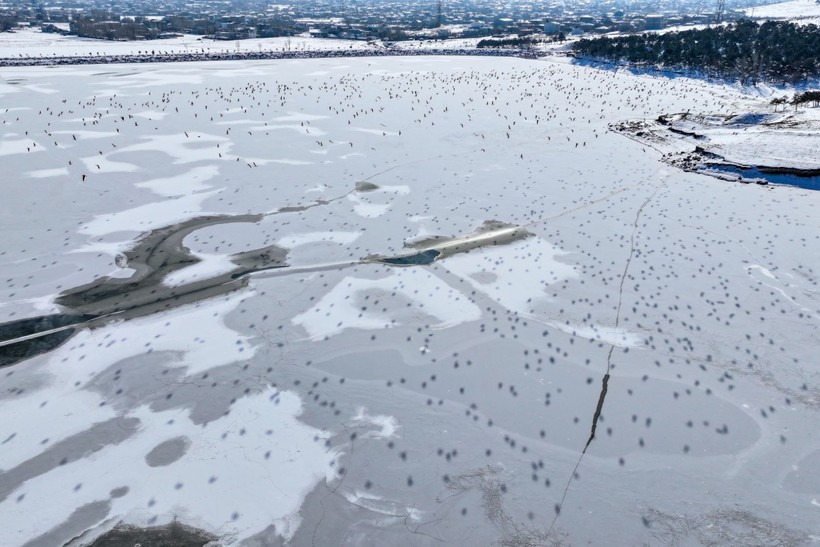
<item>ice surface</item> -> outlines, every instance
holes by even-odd
[[[556,328],[570,334],[591,340],[602,341],[610,345],[618,347],[641,347],[643,340],[639,334],[633,333],[620,329],[598,325],[587,325],[579,324],[561,323],[550,321],[546,323],[551,327]]]
[[[365,432],[361,438],[391,438],[398,437],[398,431],[400,426],[395,418],[391,416],[379,415],[373,416],[366,413],[366,407],[360,407],[353,419],[356,422],[373,425],[380,429]]]
[[[204,201],[217,194],[218,190],[187,194],[160,202],[151,203],[123,211],[98,216],[82,227],[79,232],[93,236],[102,236],[119,232],[137,231],[144,232],[174,224],[203,214],[201,207]]]
[[[304,425],[296,419],[303,409],[297,395],[272,389],[253,397],[244,398],[233,405],[230,414],[203,427],[192,423],[186,414],[177,410],[155,412],[146,407],[138,407],[126,416],[137,420],[134,435],[119,444],[105,448],[93,458],[70,463],[46,475],[26,482],[16,494],[19,498],[12,509],[3,513],[0,522],[5,530],[15,532],[7,538],[36,538],[49,523],[65,520],[76,506],[107,498],[115,488],[127,487],[127,495],[111,499],[110,513],[124,515],[124,522],[141,526],[165,524],[177,517],[194,522],[207,530],[239,541],[272,523],[284,539],[292,537],[300,523],[299,510],[304,497],[314,483],[332,474],[331,462],[340,455],[321,446],[326,434]],[[145,457],[161,440],[180,437],[191,443],[182,459],[165,466],[149,466]],[[246,482],[248,471],[266,476],[266,480]]]
[[[136,184],[137,187],[147,188],[161,196],[168,197],[179,197],[200,192],[212,187],[204,183],[217,176],[219,172],[218,167],[209,165],[201,167],[194,168],[183,174],[171,177],[150,180]]]
[[[517,312],[526,317],[538,317],[535,308],[539,301],[547,298],[546,289],[556,282],[576,275],[573,267],[558,260],[564,253],[554,247],[548,242],[539,238],[529,238],[508,246],[484,248],[467,254],[454,256],[441,263],[443,267],[470,283],[474,288],[486,294],[509,310]]]
[[[46,150],[41,144],[34,140],[30,139],[13,139],[5,138],[0,141],[0,156],[4,156],[20,154],[28,152],[42,152]]]
[[[0,323],[55,312],[54,296],[118,271],[118,283],[137,270],[120,254],[150,231],[206,214],[254,220],[198,227],[182,242],[200,262],[181,268],[164,281],[182,286],[223,272],[231,257],[277,246],[286,250],[289,266],[243,277],[248,284],[225,296],[167,302],[167,309],[125,321],[112,317],[81,330],[57,348],[0,370],[0,527],[8,544],[63,544],[84,530],[99,532],[121,521],[143,526],[176,520],[215,533],[223,544],[390,545],[591,544],[746,543],[757,533],[766,543],[799,544],[819,535],[812,467],[818,462],[818,258],[820,193],[794,187],[741,185],[671,168],[656,149],[609,130],[609,124],[679,112],[701,113],[724,152],[763,156],[751,122],[778,121],[766,93],[684,78],[667,79],[577,66],[560,59],[417,57],[4,69],[3,74],[0,287]],[[365,258],[406,256],[413,241],[456,241],[490,219],[524,228],[530,237],[445,256],[425,265],[391,267]],[[779,158],[810,165],[815,133],[794,131],[789,142],[773,140]],[[172,48],[171,44],[89,42],[87,48]],[[607,385],[594,436],[582,458],[606,377]],[[813,125],[816,108],[792,113]],[[734,127],[719,125],[730,113],[742,114]],[[25,30],[8,40],[42,39]]]
[[[361,232],[343,232],[314,232],[298,234],[283,237],[278,240],[277,244],[286,248],[291,248],[325,242],[330,242],[342,245],[350,245],[361,236]]]

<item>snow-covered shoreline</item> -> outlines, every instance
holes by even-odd
[[[184,53],[133,55],[107,55],[83,57],[79,56],[59,56],[35,58],[29,57],[15,58],[0,58],[0,67],[52,66],[69,65],[132,64],[222,61],[281,60],[324,58],[400,57],[449,56],[508,57],[533,58],[537,55],[530,51],[515,49],[430,49],[415,50],[403,49],[351,50],[316,50],[300,52],[230,53]]]

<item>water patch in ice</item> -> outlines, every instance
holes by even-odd
[[[7,366],[52,350],[65,342],[79,329],[99,328],[114,321],[131,319],[164,311],[229,293],[248,286],[248,274],[287,267],[287,249],[271,245],[229,255],[197,255],[183,245],[184,238],[197,229],[218,224],[258,222],[262,215],[201,216],[152,231],[143,236],[130,248],[116,255],[114,262],[123,270],[129,269],[128,277],[98,277],[89,283],[66,290],[54,299],[54,303],[74,313],[30,318],[0,324],[0,366]],[[105,247],[111,243],[101,242]]]
[[[416,252],[395,256],[370,255],[364,259],[396,266],[415,266],[432,264],[436,260],[488,246],[505,245],[524,239],[532,235],[529,231],[519,226],[497,221],[485,221],[479,228],[472,233],[465,236],[453,237],[436,235],[406,242],[404,246],[416,250]],[[485,276],[482,272],[479,276],[471,275],[475,280]]]
[[[414,266],[429,265],[431,264],[442,255],[441,251],[434,249],[429,249],[413,254],[404,256],[379,258],[378,260],[385,264],[397,266]]]
[[[104,318],[113,314],[121,314],[129,317],[142,315],[226,293],[247,286],[247,273],[285,267],[286,250],[273,245],[241,252],[224,257],[207,255],[208,261],[203,267],[195,268],[201,260],[182,243],[193,231],[210,226],[229,223],[255,223],[262,219],[261,215],[236,215],[232,216],[203,216],[153,230],[141,237],[134,246],[115,259],[118,265],[130,267],[137,272],[129,279],[99,278],[85,285],[65,291],[57,300],[59,304],[80,313]],[[186,284],[169,287],[161,282],[168,276],[186,270],[178,275],[189,280]],[[198,277],[209,273],[213,275],[190,281],[191,267]],[[229,270],[223,271],[226,259],[233,265]]]
[[[777,168],[750,166],[739,166],[726,163],[712,162],[706,164],[701,171],[705,174],[720,173],[727,173],[737,178],[739,182],[746,183],[753,182],[764,185],[770,183],[791,186],[811,190],[820,190],[820,175],[816,174],[819,170],[815,169],[807,172],[815,174],[796,174],[789,172],[788,168]]]
[[[0,368],[11,365],[34,356],[47,352],[61,345],[74,334],[76,326],[86,322],[90,318],[81,314],[53,314],[45,316],[32,317],[16,320],[0,324]]]

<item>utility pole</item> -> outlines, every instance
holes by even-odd
[[[441,0],[438,0],[437,7],[437,13],[436,28],[437,28],[441,27],[442,23],[442,4]]]

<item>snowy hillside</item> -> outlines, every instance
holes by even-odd
[[[813,0],[792,0],[792,1],[777,3],[749,8],[745,10],[747,15],[756,18],[781,19],[793,20],[797,22],[813,23],[816,24],[820,23],[820,4]]]

